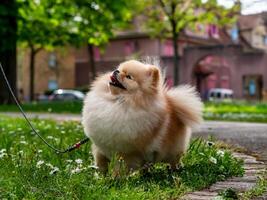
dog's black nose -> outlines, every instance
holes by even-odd
[[[112,73],[115,75],[121,72],[118,70],[116,70]]]

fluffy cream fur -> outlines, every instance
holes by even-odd
[[[102,171],[105,171],[112,156],[116,153],[123,157],[128,167],[135,169],[143,165],[148,162],[165,162],[174,167],[178,164],[180,156],[185,152],[191,136],[191,129],[202,122],[202,105],[201,101],[193,87],[187,85],[174,88],[169,90],[164,87],[161,72],[158,67],[132,60],[120,64],[118,68],[119,72],[115,74],[111,72],[99,77],[93,84],[84,102],[82,123],[86,134],[93,141],[93,153],[96,164]],[[118,87],[117,82],[123,87]]]

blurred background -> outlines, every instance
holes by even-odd
[[[72,0],[0,0],[0,60],[2,64],[10,82],[21,102],[40,101],[45,102],[49,101],[82,100],[89,86],[98,74],[114,69],[123,61],[130,59],[146,60],[147,58],[159,60],[161,66],[166,72],[166,84],[170,87],[175,85],[187,83],[195,85],[204,101],[232,101],[232,99],[254,101],[267,101],[267,0],[139,0],[135,1],[121,0]],[[13,103],[1,76],[0,81],[0,104]]]

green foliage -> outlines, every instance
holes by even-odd
[[[18,42],[24,46],[33,48],[35,50],[44,48],[49,49],[58,46],[63,46],[69,43],[76,43],[79,39],[75,21],[73,21],[73,16],[68,13],[73,9],[64,5],[63,1],[59,1],[53,0],[49,1],[43,0],[36,1],[28,0],[17,0],[19,5],[18,14],[19,14],[18,21]]]
[[[225,189],[226,190],[220,192],[219,194],[220,198],[221,196],[223,200],[238,200],[238,195],[237,191],[231,188],[229,188]]]
[[[6,51],[14,50],[14,41],[16,41],[16,24],[17,8],[16,1],[14,0],[8,0],[10,1],[1,2],[0,5],[0,39],[1,37],[0,46],[0,55],[1,55]]]
[[[41,140],[34,135],[23,119],[15,119],[0,117],[0,199],[163,199],[178,198],[186,192],[205,187],[216,181],[232,176],[242,175],[243,171],[241,162],[233,158],[230,152],[219,150],[216,146],[199,139],[192,142],[187,154],[182,159],[182,166],[178,171],[172,172],[166,169],[166,165],[158,164],[151,168],[145,173],[141,170],[128,174],[122,173],[122,177],[114,177],[112,171],[106,176],[99,173],[92,164],[92,155],[90,151],[90,143],[83,145],[81,149],[64,155],[57,155],[43,144]],[[52,144],[60,148],[64,148],[83,137],[83,128],[78,122],[61,122],[38,120],[36,119],[31,121],[39,132]]]
[[[132,18],[131,12],[135,5],[134,1],[118,0],[114,4],[114,1],[110,0],[101,1],[97,0],[82,1],[78,0],[17,0],[19,6],[18,11],[18,40],[21,47],[30,48],[30,100],[33,100],[34,96],[34,80],[35,56],[41,49],[51,50],[57,47],[63,47],[70,45],[78,47],[87,43],[98,46],[106,44],[116,29],[120,28]]]
[[[29,46],[35,46],[35,48],[42,48],[51,49],[58,46],[65,46],[66,44],[70,44],[78,46],[86,43],[87,41],[91,44],[98,46],[107,43],[110,37],[112,37],[115,30],[124,26],[132,18],[132,10],[136,5],[133,1],[119,0],[115,3],[111,0],[102,1],[98,0],[83,1],[77,0],[72,1],[66,0],[39,0],[35,1],[31,0],[17,0],[19,5],[18,35],[20,43]]]
[[[162,39],[171,38],[174,52],[173,61],[174,59],[174,85],[178,85],[179,81],[179,68],[178,41],[180,33],[191,27],[197,23],[206,24],[210,24],[223,25],[228,24],[234,20],[235,13],[239,6],[234,6],[230,9],[227,9],[217,4],[217,0],[208,0],[203,3],[202,0],[146,0],[145,9],[146,20],[149,33],[153,36],[157,36]]]
[[[245,200],[249,200],[254,198],[255,197],[261,196],[261,195],[266,193],[267,191],[267,169],[265,169],[265,171],[263,173],[259,174],[257,182],[255,186],[251,189],[242,194],[241,195],[241,199]]]
[[[206,141],[201,139],[195,139],[191,144],[188,150],[186,155],[182,159],[182,163],[183,167],[180,176],[182,180],[186,185],[190,185],[191,188],[200,189],[212,184],[213,183],[220,180],[224,180],[228,177],[234,176],[238,176],[242,175],[245,171],[241,168],[243,161],[233,158],[230,151],[225,150],[221,150],[216,147],[216,143],[210,141]]]
[[[133,10],[137,9],[137,4],[135,1],[117,0],[115,4],[114,1],[110,0],[100,1],[102,0],[86,1],[80,1],[76,0],[75,3],[77,7],[75,17],[78,23],[78,30],[82,37],[87,39],[89,43],[93,45],[98,46],[102,45],[108,42],[109,38],[113,37],[114,32],[121,28],[125,27],[129,22],[133,15]]]
[[[217,0],[208,0],[204,3],[200,0],[147,0],[146,2],[148,6],[146,6],[147,24],[148,28],[150,28],[150,34],[158,36],[162,38],[169,37],[173,38],[173,30],[178,36],[180,32],[187,28],[189,28],[196,23],[209,24],[216,24],[222,26],[232,24],[236,20],[235,16],[240,8],[240,5],[235,4],[232,8],[228,9],[220,5],[218,5]]]

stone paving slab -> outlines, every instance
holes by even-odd
[[[267,200],[267,193],[266,193],[260,197],[257,197],[252,200]]]
[[[182,199],[185,200],[212,200],[217,196],[220,191],[230,188],[234,189],[241,193],[251,189],[255,186],[258,178],[258,174],[266,169],[266,164],[260,161],[257,161],[255,157],[241,153],[236,153],[236,152],[232,154],[237,158],[245,160],[244,161],[244,168],[245,172],[243,177],[234,177],[230,178],[225,181],[220,181],[210,186],[210,187],[200,191],[191,192],[185,195]],[[260,197],[255,198],[255,200],[267,200],[267,194]]]
[[[248,175],[250,174],[246,175],[242,177],[237,177],[228,179],[228,181],[233,182],[233,181],[238,182],[256,182],[258,178],[258,177],[254,175]]]
[[[209,188],[209,191],[216,192],[218,192],[225,189],[230,188],[231,188],[238,191],[242,192],[252,189],[256,184],[256,182],[240,182],[226,181],[224,182],[218,182]]]

